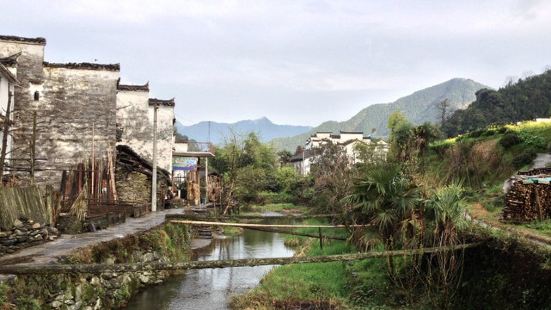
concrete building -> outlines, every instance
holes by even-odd
[[[346,153],[351,165],[363,162],[359,157],[357,148],[359,144],[363,144],[372,147],[373,154],[378,158],[385,160],[389,149],[389,145],[385,141],[364,136],[363,132],[351,132],[341,131],[338,135],[331,132],[318,132],[310,136],[305,144],[305,148],[298,148],[294,155],[292,156],[290,161],[294,167],[301,175],[305,175],[309,174],[311,165],[319,152],[315,152],[329,143],[340,146]]]

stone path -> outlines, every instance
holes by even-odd
[[[170,209],[152,213],[140,218],[128,218],[125,223],[94,232],[75,235],[62,235],[56,240],[39,245],[27,248],[15,253],[3,256],[0,260],[0,265],[6,264],[33,263],[49,263],[56,262],[58,258],[69,254],[73,251],[77,249],[128,236],[148,230],[163,223],[167,214],[173,214],[182,213],[184,209]]]

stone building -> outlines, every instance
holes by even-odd
[[[72,63],[50,63],[44,61],[45,38],[26,38],[10,36],[0,36],[0,63],[11,61],[10,65],[16,70],[16,76],[21,86],[15,89],[15,106],[18,111],[14,118],[14,124],[18,129],[14,135],[14,156],[20,160],[30,158],[33,118],[37,120],[35,178],[38,183],[59,184],[62,169],[67,169],[95,154],[105,154],[107,150],[114,150],[117,143],[126,143],[147,159],[151,159],[152,141],[153,105],[159,105],[158,129],[159,166],[171,172],[174,112],[174,100],[149,99],[149,85],[120,85],[120,64]]]

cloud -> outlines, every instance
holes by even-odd
[[[120,62],[125,80],[139,83],[149,81],[156,96],[177,98],[177,113],[193,120],[237,120],[241,118],[267,116],[274,121],[315,125],[323,120],[347,118],[369,104],[394,100],[413,91],[457,76],[471,78],[498,88],[507,76],[520,75],[526,71],[538,72],[550,63],[551,45],[551,2],[534,0],[396,1],[332,0],[244,0],[198,1],[140,0],[74,0],[40,1],[22,0],[5,2],[2,9],[13,13],[3,17],[3,33],[8,34],[47,37],[46,57],[52,61],[79,61]]]

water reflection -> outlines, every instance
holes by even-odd
[[[132,299],[127,309],[227,309],[231,295],[244,292],[256,286],[260,280],[273,266],[259,266],[257,267],[243,267],[216,269],[191,270],[184,275],[173,277],[161,285],[149,288]],[[279,257],[292,256],[293,252],[282,244],[285,236],[275,233],[246,230],[242,235],[226,240],[214,240],[210,248],[197,252],[197,260],[212,260],[250,258]]]

